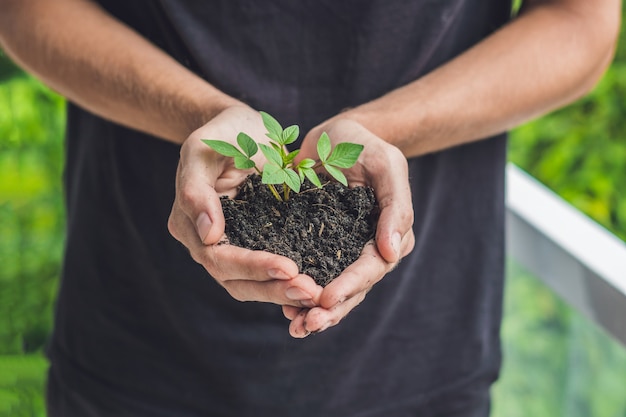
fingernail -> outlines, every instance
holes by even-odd
[[[400,256],[401,237],[400,233],[396,232],[392,235],[391,244],[393,249],[397,256],[400,257]]]
[[[303,307],[310,308],[314,308],[316,305],[311,298],[306,300],[301,300],[300,302]]]
[[[331,322],[327,322],[326,324],[321,327],[317,330],[312,333],[314,334],[318,334],[326,330],[330,327],[332,323]]]
[[[311,300],[311,295],[307,293],[301,289],[297,287],[289,287],[285,292],[286,297],[291,300],[296,301]]]
[[[279,279],[290,279],[290,277],[283,271],[279,269],[269,269],[267,273],[270,278]]]
[[[209,232],[211,228],[212,224],[211,220],[207,213],[203,212],[198,217],[196,221],[196,227],[198,234],[200,238],[203,243]]]

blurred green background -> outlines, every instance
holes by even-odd
[[[63,162],[64,100],[21,71],[0,52],[0,417],[44,416],[43,389],[47,364],[42,351],[51,327],[53,305],[57,288],[64,232],[61,178]],[[510,261],[508,271],[503,330],[505,360],[501,379],[494,388],[494,416],[626,417],[626,350],[558,299],[538,281]],[[510,144],[510,159],[618,236],[626,240],[626,49],[626,42],[621,42],[615,61],[597,88],[587,97],[568,107],[512,131]]]

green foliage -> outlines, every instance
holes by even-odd
[[[45,376],[48,366],[46,359],[39,354],[30,354],[26,355],[12,355],[0,356],[0,416],[13,417],[45,417],[45,406],[42,394],[44,390]]]
[[[344,142],[337,145],[333,151],[329,136],[324,132],[318,141],[317,148],[319,163],[309,158],[302,159],[297,165],[294,161],[300,150],[287,152],[286,146],[296,141],[299,134],[299,128],[296,124],[283,129],[279,122],[268,113],[260,112],[265,127],[267,131],[266,135],[270,140],[270,146],[262,143],[257,145],[253,139],[243,132],[238,134],[237,141],[240,149],[231,144],[221,140],[203,139],[202,141],[218,153],[234,159],[235,167],[239,169],[255,169],[262,178],[262,182],[268,185],[273,194],[279,201],[288,200],[290,191],[299,192],[306,177],[315,185],[321,189],[322,185],[316,173],[315,169],[322,166],[329,174],[338,181],[347,187],[347,179],[339,168],[347,169],[354,165],[363,149],[362,145]],[[252,158],[257,153],[259,148],[267,160],[262,171],[258,168]],[[282,185],[283,198],[278,192],[274,185]]]
[[[18,76],[0,87],[0,266],[0,354],[14,354],[35,351],[42,347],[48,335],[51,323],[51,308],[58,278],[64,231],[62,197],[60,177],[62,168],[62,133],[64,126],[64,101],[30,77]]]
[[[626,241],[626,143],[626,42],[620,42],[614,62],[598,85],[588,96],[565,108],[512,131],[510,143],[510,159],[551,188],[572,204],[618,236]],[[622,26],[621,40],[626,40],[625,30]]]
[[[8,80],[20,76],[24,76],[24,73],[9,59],[5,56],[3,51],[0,49],[0,82],[1,84],[4,80]]]
[[[0,416],[41,416],[45,415],[42,396],[47,362],[41,353],[49,335],[52,323],[52,311],[59,275],[64,233],[61,175],[63,160],[62,140],[64,127],[65,104],[64,100],[21,71],[0,54]]]
[[[516,265],[511,262],[507,276],[507,286],[505,294],[505,311],[502,332],[503,339],[504,361],[501,378],[493,389],[494,404],[492,417],[556,416],[579,417],[610,417],[626,415],[626,349],[558,298],[543,284]]]

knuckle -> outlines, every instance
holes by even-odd
[[[226,273],[224,269],[224,265],[220,262],[216,262],[216,257],[214,251],[215,246],[211,246],[205,247],[200,251],[200,262],[214,278],[219,280],[222,277],[226,276]]]
[[[386,154],[388,159],[388,163],[395,167],[408,171],[408,160],[399,148],[393,145],[389,144],[387,150]]]
[[[372,288],[373,287],[369,287],[368,289],[358,294],[357,299],[356,305],[358,305],[362,303],[365,299],[367,294]]]
[[[206,263],[205,259],[206,257],[203,253],[202,251],[197,251],[191,250],[189,251],[190,255],[195,262],[203,266],[208,270],[208,268],[206,268]],[[212,276],[215,274],[211,274]]]
[[[250,301],[250,300],[245,292],[241,290],[240,286],[224,283],[222,283],[224,287],[231,297],[237,301],[241,302],[245,302]]]
[[[178,230],[177,223],[175,219],[174,213],[172,212],[168,218],[167,225],[168,230],[171,235],[176,239],[180,241],[179,235],[178,234]]]
[[[343,317],[337,316],[338,317],[334,317],[329,320],[328,323],[330,327],[335,326],[338,324],[339,324]]]
[[[389,153],[391,157],[398,161],[402,161],[404,166],[408,165],[407,160],[402,151],[396,146],[390,145],[390,149]]]
[[[415,249],[415,239],[411,239],[411,240],[405,250],[403,256],[405,256],[414,251],[412,250]]]
[[[382,158],[371,158],[371,160],[368,160],[367,163],[370,171],[374,173],[378,173],[388,169],[391,164],[386,161]]]
[[[408,238],[408,243],[404,252],[404,256],[405,256],[413,250],[415,246],[415,237],[413,233],[411,232]]]
[[[231,297],[237,301],[241,302],[245,302],[250,301],[245,297],[238,291],[232,291],[228,293],[230,293]]]
[[[412,206],[410,209],[402,210],[401,209],[399,215],[401,224],[409,227],[413,225],[414,221],[414,212]]]
[[[179,204],[183,207],[188,207],[193,206],[196,200],[196,194],[191,186],[187,184],[180,186],[178,198]]]
[[[215,279],[219,281],[223,274],[219,265],[220,264],[215,263],[211,251],[211,247],[203,246],[194,250],[189,250],[191,256],[194,261],[199,264],[203,266],[210,275]]]

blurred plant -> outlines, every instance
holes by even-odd
[[[598,85],[588,96],[569,106],[519,128],[511,133],[509,156],[511,160],[534,176],[582,211],[626,241],[626,134],[626,42],[620,42],[614,62]],[[620,38],[626,40],[624,26]]]
[[[42,347],[50,330],[51,320],[51,309],[59,273],[64,231],[61,180],[62,160],[62,138],[64,126],[64,100],[48,90],[32,78],[20,75],[2,83],[0,92],[0,266],[0,354],[34,351]]]

